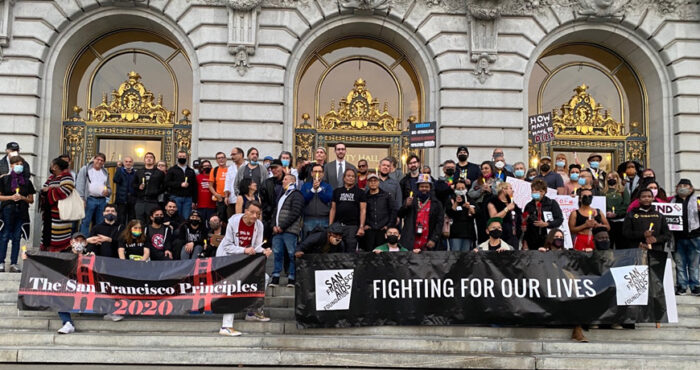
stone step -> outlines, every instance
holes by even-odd
[[[688,304],[689,305],[700,305],[700,296],[686,295],[684,296],[676,296],[676,298],[677,304],[682,305]]]
[[[4,272],[0,273],[0,281],[8,281],[6,280],[13,281],[19,281],[21,278],[21,273],[15,273]]]
[[[635,355],[626,355],[604,356],[596,357],[588,355],[555,355],[537,356],[536,363],[536,369],[654,369],[693,370],[698,368],[698,361],[700,361],[700,357],[688,355],[689,356],[656,356],[650,357]]]
[[[4,304],[0,306],[0,319],[7,317],[25,317],[46,318],[50,318],[52,319],[56,317],[56,313],[52,311],[26,311],[17,309],[16,305],[10,305]],[[287,321],[291,321],[295,320],[294,308],[265,306],[264,309],[264,314],[274,320]],[[177,316],[181,319],[206,319],[205,315],[194,315],[192,316]],[[236,313],[236,319],[243,319],[245,313]],[[216,315],[219,319],[222,315]]]

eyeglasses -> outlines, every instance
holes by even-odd
[[[358,165],[359,168],[363,168],[368,167],[368,165]]]

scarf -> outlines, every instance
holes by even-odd
[[[24,176],[13,171],[10,172],[11,180],[11,187],[12,191],[14,191],[21,185],[25,185],[25,181]]]

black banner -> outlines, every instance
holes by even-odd
[[[263,305],[265,293],[265,257],[261,255],[253,256],[241,255],[193,260],[142,262],[95,256],[80,256],[70,253],[56,253],[41,252],[28,255],[24,262],[18,298],[18,307],[23,310],[46,310],[126,315],[142,315],[161,316],[204,313],[232,313],[255,309]]]
[[[528,325],[616,324],[642,322],[667,322],[663,280],[668,256],[660,252],[631,249],[588,253],[568,251],[542,253],[534,251],[490,252],[474,252],[382,253],[306,255],[297,260],[296,318],[299,327],[348,327],[353,326],[483,324]]]

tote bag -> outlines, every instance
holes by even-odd
[[[85,215],[84,204],[82,199],[76,190],[73,190],[70,195],[66,198],[58,201],[59,216],[61,221],[74,221],[83,219]]]

